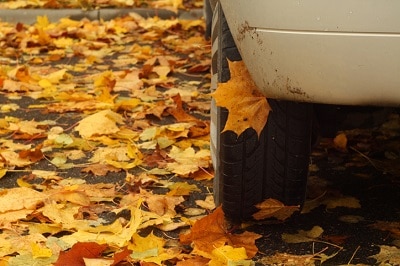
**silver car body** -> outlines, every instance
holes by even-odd
[[[226,18],[236,44],[254,80],[266,97],[289,100],[322,103],[354,105],[377,105],[400,106],[400,1],[395,0],[241,0],[220,0]]]

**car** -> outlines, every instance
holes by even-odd
[[[237,222],[250,219],[257,210],[255,205],[269,198],[277,199],[286,205],[301,206],[305,203],[310,151],[320,136],[333,137],[340,128],[372,126],[382,122],[393,107],[400,107],[400,18],[397,13],[400,8],[399,1],[349,0],[328,1],[324,0],[206,0],[205,7],[208,32],[212,45],[212,89],[216,89],[217,84],[229,81],[230,73],[228,62],[243,60],[254,82],[266,97],[271,108],[267,123],[259,137],[251,127],[238,136],[230,131],[221,132],[227,119],[228,111],[212,102],[211,119],[211,145],[213,164],[215,169],[214,188],[214,197],[217,205],[221,204],[227,218]]]

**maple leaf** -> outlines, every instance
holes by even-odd
[[[300,206],[286,206],[281,202],[275,199],[270,198],[256,205],[256,207],[260,210],[254,214],[253,213],[253,218],[257,220],[260,220],[270,218],[276,218],[283,221],[290,217],[294,212],[298,212],[300,210]]]
[[[259,90],[252,79],[243,61],[228,61],[231,74],[231,79],[225,83],[219,83],[216,91],[212,95],[216,102],[217,106],[223,107],[227,108],[229,112],[226,124],[222,132],[231,130],[239,136],[244,131],[248,128],[253,128],[259,136],[267,121],[269,112],[271,109],[264,95]]]
[[[221,207],[218,207],[214,212],[207,216],[195,222],[189,234],[180,234],[180,241],[184,244],[189,244],[193,242],[194,246],[194,252],[205,257],[212,258],[211,254],[214,248],[218,247],[222,247],[227,241],[226,233],[227,231],[227,226],[225,220],[224,214]]]
[[[188,244],[193,243],[194,247],[193,254],[197,254],[211,259],[213,250],[228,244],[234,247],[244,247],[246,251],[250,250],[251,252],[247,254],[250,258],[255,255],[254,250],[258,250],[255,244],[255,240],[261,237],[260,235],[251,232],[247,232],[240,234],[230,234],[227,229],[228,225],[227,224],[221,207],[218,207],[213,213],[195,222],[189,234],[180,234],[180,241],[184,244]]]

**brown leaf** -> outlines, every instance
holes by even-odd
[[[231,79],[225,83],[219,83],[216,91],[212,94],[218,106],[227,108],[229,112],[227,121],[223,131],[233,130],[238,136],[248,128],[253,128],[259,136],[267,121],[269,113],[271,109],[264,95],[259,90],[253,81],[243,61],[238,61],[234,62],[228,61],[231,74]]]
[[[166,153],[166,151],[162,150],[157,146],[155,150],[149,155],[145,155],[143,161],[147,167],[165,167],[166,164],[170,161],[171,161],[168,157]]]
[[[208,136],[210,132],[210,126],[208,121],[197,121],[195,125],[189,128],[189,137],[194,138],[204,136]]]
[[[370,226],[375,229],[377,229],[383,231],[387,231],[391,233],[394,238],[399,239],[400,239],[400,222],[379,221],[378,221],[377,222],[371,225]]]
[[[198,73],[205,72],[210,70],[211,63],[210,60],[204,60],[204,61],[198,64],[192,66],[187,70],[189,74],[190,73]]]
[[[301,207],[297,206],[286,206],[281,202],[275,199],[270,198],[266,200],[256,205],[256,206],[259,210],[257,213],[253,214],[253,218],[257,220],[260,220],[270,218],[275,218],[283,221],[290,217],[293,213],[299,211]]]

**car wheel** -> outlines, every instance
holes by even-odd
[[[250,128],[246,130],[239,136],[232,132],[228,131],[221,133],[227,119],[228,113],[226,109],[218,107],[212,101],[211,128],[211,146],[213,157],[213,164],[215,168],[214,191],[214,197],[217,205],[221,204],[227,218],[233,222],[238,222],[251,219],[253,214],[257,211],[255,205],[268,198],[273,198],[282,202],[286,205],[303,205],[305,199],[311,143],[313,109],[312,104],[273,100],[268,100],[272,110],[269,115],[268,121],[259,138],[255,131]],[[226,82],[231,78],[227,59],[234,61],[242,60],[240,54],[235,44],[221,7],[218,2],[213,12],[212,35],[212,87],[216,89],[217,83]]]

